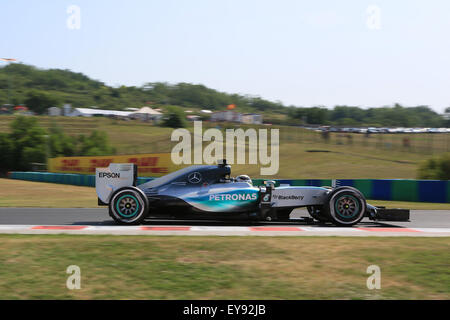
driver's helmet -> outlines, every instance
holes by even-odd
[[[252,184],[252,182],[251,178],[247,175],[240,175],[236,177],[235,181],[238,182],[247,182],[251,184]]]

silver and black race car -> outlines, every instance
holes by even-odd
[[[316,221],[323,223],[330,223],[337,226],[353,226],[366,217],[372,220],[409,221],[409,210],[401,210],[378,208],[367,204],[364,195],[355,188],[346,186],[340,187],[285,186],[275,187],[274,181],[266,181],[263,186],[255,187],[249,176],[241,175],[235,178],[231,178],[231,168],[224,159],[219,165],[204,165],[190,166],[140,185],[136,187],[137,175],[137,166],[133,164],[112,164],[107,168],[96,168],[96,189],[100,205],[109,205],[109,214],[117,222],[123,224],[138,224],[149,218],[215,219],[240,218],[256,221],[289,221],[291,212],[296,208],[306,207],[311,217]]]

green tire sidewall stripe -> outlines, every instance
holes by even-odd
[[[139,210],[140,204],[139,206],[139,202],[136,197],[135,197],[131,195],[123,195],[123,196],[119,198],[116,202],[116,209],[119,215],[125,218],[130,218],[136,215]],[[123,214],[119,208],[119,203],[123,198],[127,198],[125,197],[129,197],[135,200],[137,206],[135,212],[131,213],[133,214],[127,215]]]

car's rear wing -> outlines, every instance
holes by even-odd
[[[115,191],[121,188],[131,186],[136,186],[137,178],[137,172],[138,172],[136,164],[120,164],[112,163],[106,168],[96,168],[96,177],[95,181],[96,191],[98,196],[98,200],[99,205],[104,205],[108,204],[111,196]]]

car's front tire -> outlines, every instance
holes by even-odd
[[[364,218],[366,210],[366,201],[362,193],[355,189],[350,187],[342,187],[332,190],[328,196],[325,206],[325,212],[328,219],[334,224],[340,226],[352,226],[360,222]]]
[[[146,217],[148,213],[148,200],[143,192],[137,188],[133,187],[126,187],[118,190],[112,195],[109,205],[109,213],[112,218],[118,223],[128,225],[133,225],[142,223]]]

